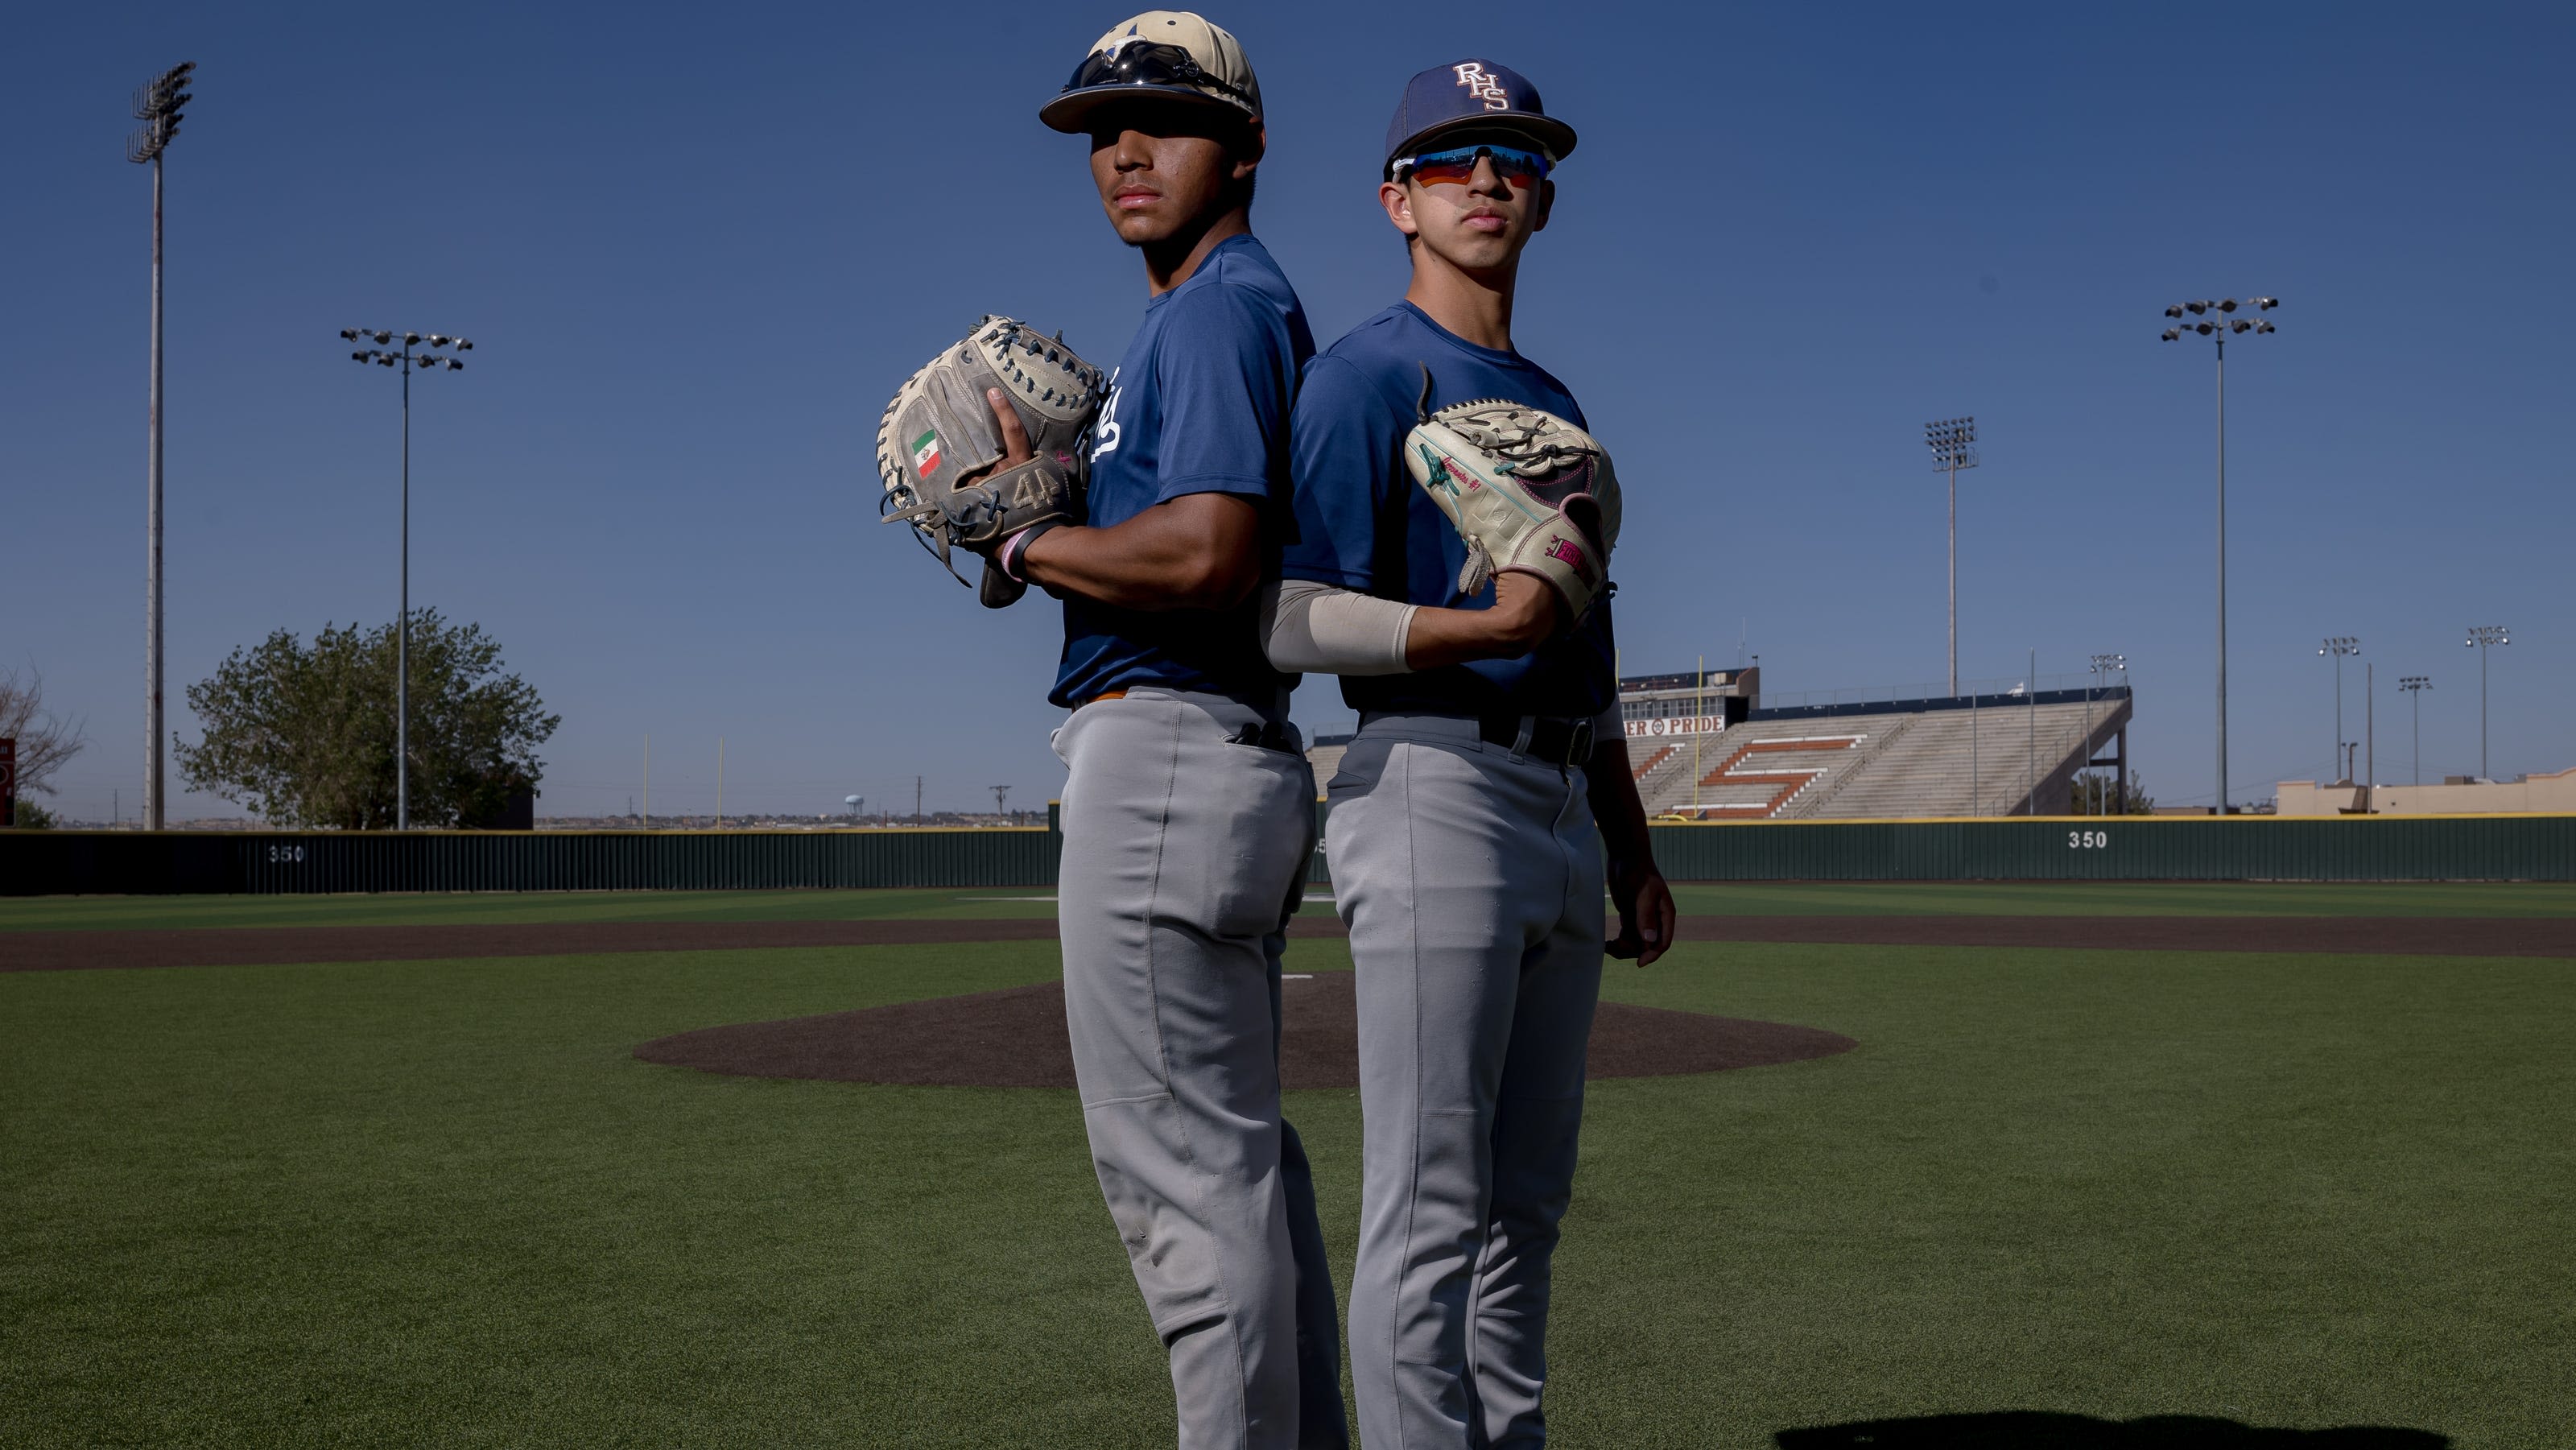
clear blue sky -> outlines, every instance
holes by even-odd
[[[1630,673],[1733,660],[1741,628],[1777,692],[1935,680],[1943,670],[1942,493],[1919,436],[1925,419],[1977,414],[1986,464],[1961,480],[1962,672],[2076,671],[2093,650],[2129,655],[2144,782],[2161,800],[2207,801],[2211,789],[2212,369],[2208,344],[2157,341],[2167,301],[2261,291],[2283,297],[2279,332],[2230,349],[2233,779],[2241,799],[2331,768],[2333,690],[2319,636],[2356,634],[2379,671],[2379,776],[2404,780],[2408,732],[2394,677],[2426,672],[2425,773],[2477,767],[2476,622],[2516,627],[2493,665],[2495,772],[2576,766],[2570,439],[2576,27],[2566,6],[1671,7],[1317,4],[1212,11],[1246,41],[1272,110],[1257,224],[1328,340],[1399,294],[1403,259],[1371,192],[1387,110],[1410,72],[1478,52],[1524,70],[1584,136],[1524,271],[1518,342],[1581,395],[1630,491],[1619,618]],[[1043,697],[1058,642],[1051,608],[985,613],[875,514],[871,432],[895,382],[987,309],[1043,321],[1101,360],[1122,350],[1145,297],[1140,269],[1099,218],[1076,142],[1032,118],[1113,12],[1028,7],[458,6],[40,6],[13,27],[0,109],[10,345],[0,355],[0,661],[43,670],[52,706],[87,717],[90,739],[57,804],[92,819],[140,795],[148,176],[120,159],[129,88],[184,57],[201,73],[169,170],[169,662],[174,728],[192,734],[179,689],[271,629],[390,618],[396,602],[396,381],[350,363],[336,330],[359,323],[474,336],[474,367],[415,385],[413,599],[488,626],[565,722],[546,753],[546,813],[625,810],[651,733],[656,811],[710,810],[721,735],[728,809],[834,809],[847,793],[967,809],[1004,781],[1028,804],[1059,786]],[[1310,729],[1347,723],[1329,682],[1309,682],[1297,708]]]

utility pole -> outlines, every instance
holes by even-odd
[[[1932,450],[1936,469],[1946,470],[1948,477],[1948,686],[1951,697],[1958,695],[1956,581],[1956,473],[1962,468],[1975,468],[1980,461],[1976,446],[1976,428],[1973,416],[1964,416],[1925,424],[1926,443]]]
[[[2375,786],[2375,662],[2365,662],[2365,745],[2363,779],[2362,784],[2366,788]]]
[[[1006,802],[1007,793],[1011,787],[1005,784],[987,787],[996,795],[996,815],[1007,815]]]
[[[460,337],[374,329],[343,329],[338,336],[349,342],[374,341],[379,347],[352,351],[352,361],[399,369],[401,376],[401,494],[400,597],[397,638],[397,830],[408,830],[408,535],[409,378],[414,372],[461,371],[464,365],[458,358],[412,351],[425,341],[432,350],[452,346],[458,351],[473,350],[472,342]],[[379,350],[392,345],[399,336],[403,350],[396,354]]]
[[[1705,663],[1703,654],[1698,661],[1697,688],[1694,699],[1695,716],[1693,721],[1692,804],[1696,819],[1702,772],[1702,758],[1701,745],[1705,720]]]
[[[644,735],[643,772],[643,805],[642,828],[649,831],[650,827],[650,801],[649,794],[650,764],[649,731]]]
[[[922,776],[916,775],[916,806],[914,823],[917,829],[922,823]]]
[[[2216,669],[2217,797],[2214,814],[2223,817],[2229,810],[2227,737],[2226,662],[2226,514],[2224,400],[2224,348],[2228,335],[2275,333],[2274,323],[2231,316],[2242,306],[2261,313],[2279,306],[2279,298],[2254,297],[2243,300],[2193,301],[2167,307],[2165,316],[2178,322],[2161,333],[2162,341],[2177,341],[2187,332],[2214,338],[2217,346],[2217,657]],[[2186,314],[2199,321],[2185,321]]]
[[[2412,772],[2414,785],[2421,785],[2420,759],[2420,693],[2431,687],[2430,678],[2423,676],[2404,676],[2398,681],[2398,688],[2413,701],[2413,740],[2412,744],[2413,762]]]
[[[2479,650],[2481,695],[2481,762],[2479,776],[2481,780],[2492,780],[2488,763],[2487,652],[2491,646],[2510,645],[2509,626],[2470,626],[2465,644]]]
[[[165,826],[164,717],[164,575],[163,571],[164,347],[163,263],[164,153],[179,129],[195,62],[182,62],[133,93],[133,115],[145,124],[128,137],[127,160],[153,167],[147,460],[147,747],[143,828],[158,831]]]
[[[719,830],[723,828],[722,794],[723,783],[724,739],[720,734],[716,774],[716,795],[715,828]]]

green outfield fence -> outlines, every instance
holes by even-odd
[[[248,832],[0,831],[0,895],[1051,886],[1062,839],[1050,827],[782,832]],[[2180,880],[2415,881],[2576,880],[2576,815],[2370,818],[2148,817],[1687,824],[1652,827],[1660,867],[1673,881]],[[1328,882],[1328,848],[1316,857],[1310,880]]]
[[[1047,885],[1054,882],[1060,837],[1047,827],[847,831],[411,832],[152,833],[101,831],[0,832],[0,895],[60,894],[295,893],[394,891],[686,890]]]

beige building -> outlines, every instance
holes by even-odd
[[[2532,774],[2511,782],[2471,781],[2456,777],[2441,785],[2360,787],[2300,781],[2279,783],[2276,813],[2281,816],[2328,816],[2346,813],[2405,815],[2493,813],[2576,813],[2576,767],[2551,774]]]

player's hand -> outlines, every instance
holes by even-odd
[[[1558,592],[1539,575],[1513,570],[1495,575],[1495,602],[1482,614],[1491,628],[1498,657],[1515,657],[1531,652],[1547,642],[1557,630],[1563,606]]]
[[[1005,394],[998,388],[987,388],[985,398],[997,421],[1004,450],[1003,457],[984,468],[959,476],[961,486],[1034,459],[1034,449],[1024,425]]]
[[[1620,928],[1618,936],[1606,945],[1607,956],[1622,959],[1635,959],[1640,967],[1650,965],[1666,953],[1674,939],[1677,926],[1676,908],[1664,878],[1651,866],[1635,869],[1613,868],[1610,881],[1611,896],[1618,910]]]

